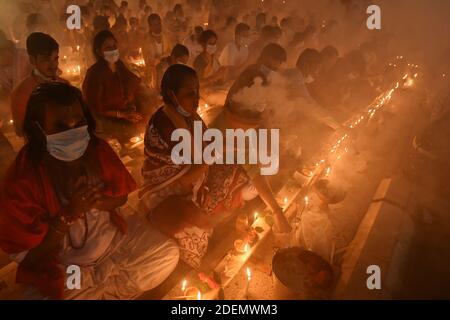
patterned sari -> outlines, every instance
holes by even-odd
[[[149,220],[155,219],[151,211],[166,200],[172,201],[169,206],[173,212],[165,212],[162,217],[157,217],[159,224],[173,224],[184,217],[179,213],[184,210],[176,205],[183,206],[184,200],[190,200],[198,209],[195,214],[205,215],[204,218],[211,219],[213,225],[219,223],[225,215],[242,205],[243,202],[240,195],[240,190],[248,184],[248,179],[241,167],[237,165],[210,165],[207,173],[199,177],[191,190],[187,190],[177,181],[191,169],[192,165],[180,165],[174,164],[171,158],[171,150],[178,142],[171,142],[171,136],[176,127],[161,107],[149,121],[145,137],[145,161],[143,165],[142,172],[145,182],[139,193],[139,198],[146,206],[150,212]],[[198,269],[207,250],[209,240],[214,228],[203,228],[190,224],[185,225],[182,230],[170,235],[177,240],[180,247],[181,259],[194,268]],[[188,127],[193,137],[194,121],[203,121],[197,115],[194,119],[188,119]],[[177,196],[181,201],[173,201]]]

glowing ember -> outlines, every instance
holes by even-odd
[[[248,267],[246,269],[247,276],[247,280],[250,281],[252,277],[251,269]]]

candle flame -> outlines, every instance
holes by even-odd
[[[202,298],[200,290],[198,290],[197,295],[197,300],[201,300]]]
[[[258,212],[255,212],[254,215],[254,220],[257,220],[258,216]]]
[[[182,288],[183,293],[186,289],[187,283],[187,280],[183,280],[181,290]]]
[[[406,87],[409,87],[413,85],[414,84],[414,80],[412,79],[408,79],[408,80],[405,84]]]
[[[305,196],[304,200],[305,202],[306,207],[309,203],[309,199],[308,196]]]
[[[247,276],[247,280],[250,281],[252,277],[252,275],[251,270],[248,266],[246,270]]]
[[[245,244],[244,248],[244,252],[247,253],[249,249],[249,247],[248,243],[246,244]]]

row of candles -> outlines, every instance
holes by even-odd
[[[400,88],[400,82],[396,82],[394,87],[378,97],[372,105],[361,114],[360,114],[347,123],[347,126],[352,129],[355,129],[361,125],[365,119],[367,121],[373,118],[376,113],[392,99],[394,92]],[[323,159],[316,163],[316,173],[321,174],[325,172],[325,176],[329,175],[331,171],[330,163],[335,154],[334,160],[341,160],[342,155],[348,152],[348,146],[345,146],[343,154],[339,154],[338,149],[342,147],[344,141],[348,140],[349,136],[348,134],[343,134],[331,148],[327,156],[327,160]],[[407,73],[402,78],[404,87],[411,87],[414,83],[414,79],[418,78],[418,72],[411,75]],[[418,65],[414,65],[408,64],[409,66],[418,67]],[[403,59],[403,57],[399,55],[398,59]],[[310,175],[314,175],[314,172],[310,172]],[[325,164],[327,165],[325,170]]]

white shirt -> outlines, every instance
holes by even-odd
[[[183,46],[184,45],[188,48],[189,52],[189,65],[193,65],[193,63],[195,59],[203,50],[202,46],[198,43],[197,42],[192,40],[192,36],[188,36],[183,42]]]
[[[111,244],[113,239],[118,231],[117,227],[110,221],[110,216],[109,212],[101,211],[93,209],[89,212],[86,215],[88,229],[86,230],[84,219],[78,219],[74,224],[70,226],[69,232],[64,239],[63,248],[61,254],[61,259],[62,263],[71,264],[76,264],[81,266],[93,264],[101,258],[107,250]],[[72,248],[69,241],[69,237],[70,237],[74,246],[79,247],[83,245],[86,231],[87,233],[86,243],[85,243],[83,248],[77,249]]]
[[[69,227],[69,233],[64,237],[62,249],[60,252],[61,262],[64,264],[75,264],[82,266],[95,264],[107,251],[111,244],[118,230],[116,226],[110,221],[110,216],[109,212],[101,211],[94,209],[86,213],[88,229],[86,230],[84,219],[79,219]],[[15,254],[11,254],[10,258],[18,263],[24,260],[28,251]],[[72,242],[75,247],[82,247],[87,231],[86,242],[83,248],[75,249],[71,247],[69,237],[71,238]]]
[[[235,42],[233,41],[227,44],[224,48],[219,58],[219,61],[222,66],[240,66],[244,64],[247,60],[249,55],[249,51],[247,47],[243,47],[238,48]]]

